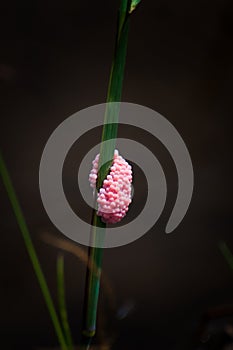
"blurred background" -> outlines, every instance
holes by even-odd
[[[233,252],[232,225],[232,109],[233,57],[232,35],[233,31],[233,3],[229,0],[205,0],[187,1],[143,0],[131,20],[128,52],[122,100],[148,106],[165,116],[177,129],[188,147],[193,163],[195,179],[193,198],[186,216],[178,228],[170,235],[165,235],[164,230],[177,194],[177,178],[174,164],[162,145],[150,135],[135,128],[119,128],[119,136],[126,135],[147,145],[161,161],[168,181],[168,196],[165,210],[156,225],[142,238],[127,246],[105,250],[103,268],[111,288],[101,290],[99,319],[99,338],[111,343],[111,349],[155,349],[172,350],[233,349],[233,273],[220,250],[219,243],[224,240]],[[70,115],[88,106],[105,102],[108,79],[114,46],[118,1],[42,1],[2,1],[0,14],[1,38],[0,73],[1,105],[0,147],[8,167],[51,291],[56,301],[56,259],[59,249],[45,242],[44,235],[49,234],[56,241],[65,239],[51,223],[43,207],[39,193],[38,174],[41,155],[46,142],[53,130]],[[0,285],[1,315],[0,319],[1,349],[40,349],[56,346],[57,340],[25,247],[2,182],[0,182],[1,210],[0,263]],[[69,317],[74,338],[78,343],[80,336],[85,276],[85,266],[75,255],[65,252],[65,271]],[[69,200],[82,217],[88,217],[89,213],[78,194],[75,172],[83,156],[99,139],[101,130],[97,129],[74,145],[65,165],[64,184]],[[146,198],[143,170],[135,168],[135,200],[129,215],[140,211]]]

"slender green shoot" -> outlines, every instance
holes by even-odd
[[[140,1],[125,0],[121,0],[121,3],[118,15],[118,22],[115,47],[115,51],[110,74],[107,96],[107,100],[108,104],[105,112],[100,151],[100,157],[99,162],[103,164],[98,173],[97,186],[97,190],[100,188],[110,169],[113,160],[118,128],[119,104],[111,104],[111,102],[120,102],[121,100],[123,82],[128,40],[129,24],[130,14],[136,7]],[[96,330],[96,322],[100,283],[102,260],[103,252],[103,248],[95,248],[89,247],[89,262],[87,270],[85,299],[84,306],[83,338],[82,343],[83,348],[88,349],[90,348],[91,341],[95,334]],[[92,230],[91,235],[93,240],[100,242],[104,240],[103,234],[100,233],[100,229],[107,227],[97,215],[95,210],[93,210],[92,225]],[[103,141],[110,141],[107,146]],[[97,269],[97,274],[94,270],[94,265]]]
[[[14,213],[22,235],[26,248],[30,258],[38,281],[46,304],[54,327],[56,334],[62,350],[68,350],[63,332],[60,324],[50,292],[45,278],[38,259],[26,222],[22,211],[11,180],[5,163],[0,152],[0,173]]]
[[[69,324],[68,320],[67,309],[65,298],[65,288],[64,267],[64,256],[60,254],[59,254],[57,258],[57,282],[58,300],[60,316],[64,334],[66,341],[67,346],[69,350],[73,350],[73,343]]]
[[[233,255],[226,243],[224,241],[219,243],[219,248],[228,264],[231,269],[233,270]]]

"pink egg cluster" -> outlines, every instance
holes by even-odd
[[[132,168],[128,163],[123,157],[119,155],[119,152],[115,149],[113,163],[110,169],[110,172],[106,179],[103,182],[103,187],[99,191],[97,195],[97,199],[98,207],[97,215],[101,216],[103,222],[113,224],[121,221],[128,211],[128,207],[131,202],[131,194],[132,172]],[[92,163],[93,167],[89,176],[90,186],[95,189],[96,187],[97,175],[98,171],[99,153]]]

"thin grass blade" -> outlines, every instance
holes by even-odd
[[[59,309],[61,321],[63,327],[64,337],[65,335],[67,345],[69,350],[73,350],[73,344],[71,332],[69,324],[68,319],[67,307],[65,299],[65,288],[64,267],[64,256],[62,255],[58,255],[57,260],[57,283],[58,299]]]
[[[22,235],[23,239],[33,267],[39,284],[46,304],[54,327],[56,334],[62,350],[68,350],[62,330],[55,308],[48,286],[39,262],[29,231],[22,211],[12,183],[5,163],[0,152],[0,173],[12,207],[14,213]]]

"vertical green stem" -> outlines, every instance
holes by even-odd
[[[129,17],[128,10],[130,1],[122,0],[118,16],[118,22],[114,56],[111,68],[106,103],[115,102],[120,102],[121,100],[123,81],[127,50],[129,26]],[[101,187],[103,181],[107,175],[112,162],[106,161],[113,158],[118,129],[119,107],[109,104],[106,108],[102,133],[100,152],[100,163],[103,164],[98,175],[98,179],[97,190]],[[111,140],[106,148],[103,142],[108,140]]]
[[[17,197],[13,186],[6,166],[0,153],[0,173],[5,187],[13,209],[15,216],[24,240],[25,245],[32,263],[34,270],[42,292],[45,301],[50,315],[62,350],[67,350],[67,348],[65,340],[61,326],[55,309],[53,301],[51,297],[49,289],[42,270],[39,261],[32,241],[30,235],[26,222],[24,217]]]
[[[64,267],[64,256],[62,255],[58,255],[57,260],[57,281],[58,301],[60,314],[61,322],[63,327],[64,335],[65,336],[67,345],[69,350],[73,350],[73,345],[71,333],[68,320],[67,309],[65,298],[65,288]]]
[[[86,349],[89,349],[91,341],[95,334],[96,328],[96,322],[99,293],[101,272],[103,248],[95,248],[89,247],[89,267],[87,271],[85,292],[83,331],[82,347]],[[124,73],[127,49],[129,26],[129,13],[131,6],[131,0],[122,0],[118,16],[118,25],[116,39],[114,58],[112,63],[108,89],[107,98],[107,102],[120,102],[121,98]],[[113,109],[110,103],[106,108],[103,127],[100,151],[100,158],[99,162],[103,165],[98,173],[97,190],[102,186],[103,181],[107,175],[112,162],[107,161],[105,160],[113,159],[118,128],[118,123],[119,109],[114,107]],[[94,240],[99,239],[105,239],[99,232],[99,228],[105,228],[106,226],[96,214],[96,210],[93,210],[92,225],[92,237]],[[103,142],[108,140],[111,140],[107,147]]]

